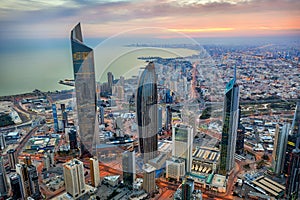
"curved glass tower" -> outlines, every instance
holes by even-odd
[[[139,137],[139,144],[140,152],[143,156],[145,164],[151,159],[155,157],[158,148],[157,129],[157,85],[157,77],[155,71],[155,67],[153,62],[150,62],[146,67],[141,76],[139,80],[137,92],[137,103],[136,101],[137,108],[136,112],[137,112],[138,129]]]
[[[75,84],[76,96],[77,111],[78,115],[78,121],[79,133],[81,141],[81,149],[82,155],[90,155],[96,153],[92,151],[94,144],[94,139],[95,131],[97,126],[96,109],[96,90],[95,79],[94,60],[93,49],[86,46],[83,42],[81,31],[80,23],[78,23],[71,32],[71,41],[72,51],[73,67]]]
[[[222,135],[221,144],[221,151],[220,160],[219,173],[223,175],[229,174],[234,167],[234,158],[236,145],[237,131],[239,111],[239,87],[236,81],[236,70],[235,68],[234,78],[226,85],[225,94],[224,104],[223,119]]]

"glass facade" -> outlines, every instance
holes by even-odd
[[[78,119],[79,134],[81,142],[81,149],[82,155],[87,154],[91,157],[91,154],[95,154],[95,145],[96,141],[95,134],[97,131],[96,102],[96,89],[95,78],[94,61],[94,57],[93,50],[85,45],[82,40],[81,29],[80,24],[77,24],[71,32],[71,43],[72,49],[73,67],[75,84]]]
[[[234,166],[234,157],[236,144],[237,132],[238,121],[239,111],[239,87],[236,83],[234,78],[227,84],[225,92],[224,106],[223,117],[222,138],[221,141],[221,153],[220,158],[219,173],[223,175],[226,175]]]
[[[157,76],[156,76],[154,63],[150,62],[146,67],[140,77],[137,92],[137,103],[136,101],[137,108],[136,112],[137,112],[138,129],[139,137],[139,143],[140,153],[143,155],[145,163],[154,158],[156,154],[158,148],[157,129],[158,131],[157,124]]]

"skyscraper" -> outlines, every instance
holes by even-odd
[[[39,187],[38,178],[37,170],[35,166],[33,165],[28,165],[27,167],[29,179],[31,193],[31,197],[35,199],[39,199],[41,195]]]
[[[25,199],[26,199],[31,196],[30,181],[28,172],[27,167],[25,164],[16,164],[16,172],[19,174],[21,182],[22,188],[22,194],[23,194],[22,198]]]
[[[99,163],[97,158],[90,158],[90,168],[91,178],[91,182],[93,187],[98,187],[100,184],[100,178],[99,167]]]
[[[238,124],[237,134],[236,147],[236,153],[239,154],[243,154],[244,152],[244,141],[245,129],[243,125],[241,124],[240,119],[240,113],[239,111]],[[241,110],[241,108],[239,105],[239,110]]]
[[[162,129],[162,107],[158,107],[158,122],[157,120],[158,126],[158,131]]]
[[[220,160],[219,173],[223,175],[229,174],[234,167],[234,158],[236,146],[237,129],[238,125],[239,107],[239,87],[236,81],[236,69],[235,67],[234,78],[226,85],[224,102],[223,119],[222,135],[221,144],[221,151]]]
[[[23,195],[22,185],[21,181],[20,176],[19,174],[13,174],[8,178],[10,178],[10,182],[11,190],[13,194],[12,198],[15,200],[18,200],[23,198],[24,200],[24,193]]]
[[[0,156],[0,199],[2,198],[6,198],[8,193],[8,185],[6,175],[6,173],[3,161],[3,158],[4,157]]]
[[[113,72],[109,72],[107,73],[108,83],[108,90],[109,90],[108,92],[111,96],[112,92],[112,89],[114,78],[113,74],[111,73]]]
[[[124,153],[123,151],[122,158],[123,176],[123,180],[125,185],[129,186],[127,187],[132,187],[136,177],[135,154],[135,152],[133,151],[125,151]]]
[[[0,151],[4,149],[6,147],[6,143],[4,135],[4,133],[0,133]]]
[[[16,169],[17,159],[16,150],[14,149],[10,149],[7,151],[9,162],[9,164],[12,170],[15,170]]]
[[[155,172],[156,168],[151,165],[147,163],[143,165],[143,183],[142,188],[148,193],[152,193],[156,190],[155,177]]]
[[[77,141],[77,133],[75,128],[71,128],[68,133],[69,135],[69,139],[70,149],[73,150],[78,148]]]
[[[172,156],[184,159],[186,167],[185,170],[187,173],[190,172],[192,163],[192,159],[193,141],[193,129],[191,126],[180,124],[176,124],[176,125],[172,127],[172,137],[173,145],[172,152]]]
[[[80,161],[76,159],[74,159],[64,164],[63,167],[64,176],[66,192],[75,198],[79,196],[83,193],[85,192],[85,185],[84,172],[83,163]]]
[[[192,199],[192,194],[194,190],[194,181],[195,180],[191,179],[188,178],[184,180],[182,184],[182,198],[180,199],[184,200],[188,200]]]
[[[138,125],[139,140],[139,144],[140,152],[144,158],[144,162],[147,163],[149,160],[154,158],[157,152],[158,147],[157,130],[157,77],[155,71],[155,67],[153,62],[150,62],[142,73],[139,80],[137,92],[137,98],[136,103],[137,107],[136,109]]]
[[[57,111],[56,104],[52,104],[52,111],[54,122],[54,130],[57,132],[59,128],[58,125],[58,120]]]
[[[75,84],[77,108],[78,120],[79,133],[81,142],[81,149],[82,155],[88,155],[95,154],[93,147],[95,144],[97,137],[95,137],[95,133],[99,133],[97,131],[98,124],[97,126],[96,105],[96,92],[95,77],[94,60],[93,49],[86,46],[83,42],[81,31],[80,23],[78,23],[71,32],[71,41],[72,51],[73,67]]]
[[[286,191],[287,199],[295,200],[299,198],[300,184],[300,101],[298,101],[292,125],[290,134],[288,137],[288,142],[285,162],[287,170],[286,171],[287,178],[286,181]]]
[[[287,143],[288,135],[290,129],[290,125],[289,124],[285,124],[282,128],[281,132],[278,123],[276,126],[274,144],[274,149],[272,153],[272,159],[273,157],[272,163],[272,167],[274,171],[277,175],[280,175],[283,171],[284,162],[285,156],[286,147]]]

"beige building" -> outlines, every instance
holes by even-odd
[[[143,165],[143,172],[144,170],[143,177],[143,188],[147,193],[151,193],[155,191],[156,190],[155,177],[155,172],[156,168],[147,163]]]
[[[185,161],[184,159],[172,157],[172,158],[166,161],[166,178],[173,178],[177,180],[178,182],[181,177],[184,177],[185,173]]]
[[[66,192],[72,196],[74,198],[78,197],[85,192],[86,187],[85,185],[84,172],[84,168],[83,164],[80,160],[74,159],[68,162],[63,165],[64,178],[65,182],[65,186]]]
[[[95,187],[99,186],[100,184],[100,178],[99,167],[99,163],[97,158],[90,158],[90,168],[91,178],[92,186]]]

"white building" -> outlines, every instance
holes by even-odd
[[[172,158],[166,161],[166,178],[173,178],[179,181],[179,179],[185,175],[185,160],[180,158],[172,157]]]

